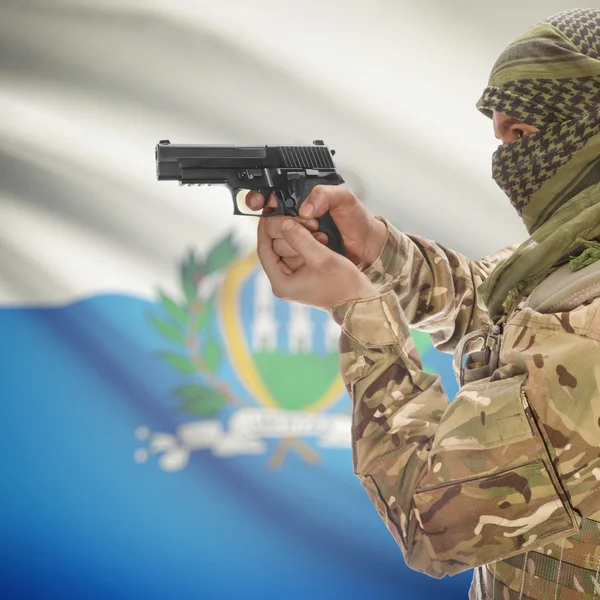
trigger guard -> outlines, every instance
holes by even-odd
[[[286,215],[286,206],[285,199],[282,194],[281,191],[276,188],[266,188],[257,190],[262,194],[264,199],[268,202],[270,195],[273,194],[277,202],[277,208],[272,208],[271,212],[263,216],[271,216]]]

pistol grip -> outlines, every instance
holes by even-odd
[[[314,187],[318,185],[338,185],[344,183],[343,177],[336,173],[317,179],[303,179],[297,180],[294,184],[292,194],[296,204],[294,208],[296,216],[301,206]],[[327,247],[344,256],[344,248],[341,234],[329,212],[328,212],[318,218],[319,231],[325,233],[328,237]],[[285,214],[295,214],[285,206],[280,206]]]
[[[328,212],[318,219],[319,229],[317,230],[328,235],[328,248],[344,256],[344,249],[341,234],[329,212]]]

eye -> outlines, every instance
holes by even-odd
[[[525,137],[526,133],[523,129],[516,127],[511,130],[514,135],[515,135],[517,139],[521,139],[521,138]]]

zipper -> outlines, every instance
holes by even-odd
[[[520,395],[525,413],[529,421],[531,427],[537,431],[545,448],[550,464],[546,465],[546,469],[555,488],[555,490],[561,501],[574,527],[578,528],[578,521],[572,508],[558,476],[556,473],[554,466],[557,456],[551,443],[543,427],[539,424],[529,403],[525,391],[521,388]]]

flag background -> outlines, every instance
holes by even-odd
[[[304,2],[301,7],[273,0],[208,2],[2,1],[0,7],[0,328],[2,494],[0,502],[2,597],[10,598],[433,598],[465,598],[471,573],[439,581],[411,572],[352,473],[347,434],[350,401],[337,386],[331,326],[319,311],[298,311],[269,297],[252,254],[255,221],[233,217],[229,193],[224,189],[184,188],[155,181],[154,144],[165,137],[176,143],[293,144],[322,139],[337,150],[336,161],[349,185],[370,207],[406,231],[433,238],[474,258],[525,237],[522,225],[489,176],[489,156],[495,145],[490,124],[473,107],[497,54],[524,27],[570,5],[556,2],[504,3],[502,8],[465,0],[424,5],[393,1]],[[433,350],[426,336],[415,336],[427,369],[440,373],[450,396],[456,391],[448,357]]]

